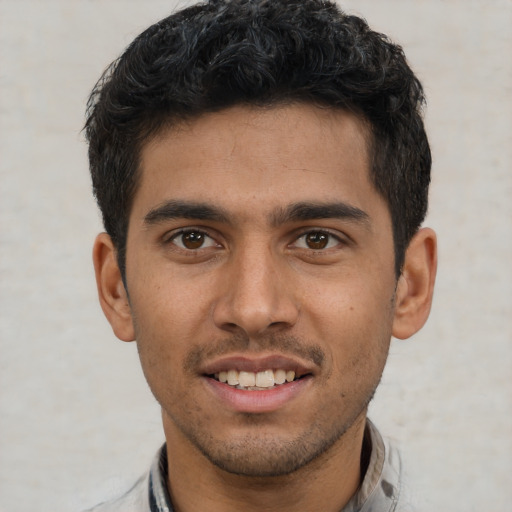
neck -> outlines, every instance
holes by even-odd
[[[188,441],[164,414],[164,428],[166,436],[168,455],[168,487],[175,512],[194,512],[198,510],[207,510],[211,512],[233,512],[241,510],[249,512],[284,512],[300,510],[321,510],[325,512],[337,512],[342,509],[358,489],[362,478],[361,471],[361,454],[365,423],[365,414],[356,420],[349,430],[324,453],[300,469],[288,475],[273,477],[250,477],[231,474],[219,468],[212,463]]]

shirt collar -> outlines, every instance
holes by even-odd
[[[396,508],[400,496],[401,464],[399,452],[388,440],[383,439],[375,425],[367,418],[364,443],[370,447],[370,457],[364,478],[357,492],[342,510],[341,512],[368,512],[372,510],[382,512],[393,512]]]
[[[167,486],[168,467],[167,464],[167,453],[166,444],[164,444],[157,454],[150,469],[149,480],[149,496],[150,512],[174,512],[171,502]]]

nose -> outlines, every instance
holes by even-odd
[[[299,308],[294,299],[293,284],[287,279],[286,264],[267,247],[252,248],[238,251],[223,270],[222,282],[219,286],[219,295],[214,307],[213,317],[217,328],[233,332],[242,329],[249,337],[256,337],[264,334],[269,330],[284,330],[294,325],[297,321],[299,314]]]

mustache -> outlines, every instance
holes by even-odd
[[[285,355],[293,355],[305,360],[313,362],[317,366],[321,367],[325,359],[325,352],[319,345],[307,343],[295,336],[287,335],[273,335],[261,337],[256,340],[252,339],[245,333],[240,332],[207,345],[196,345],[191,347],[187,356],[184,362],[184,369],[188,372],[193,372],[204,363],[214,358],[220,357],[235,352],[241,352],[246,351],[251,347],[251,352],[255,354],[269,350],[275,351]]]

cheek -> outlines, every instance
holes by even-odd
[[[186,270],[177,271],[164,261],[149,261],[145,267],[153,270],[133,283],[129,283],[130,299],[136,322],[141,330],[146,334],[151,334],[151,338],[159,339],[162,334],[172,337],[175,332],[185,331],[181,335],[197,326],[199,316],[204,318],[208,311],[208,292],[209,286],[203,277],[189,277]]]
[[[158,378],[172,379],[182,368],[188,349],[202,339],[209,339],[212,334],[206,332],[207,319],[210,315],[210,300],[206,287],[198,285],[196,281],[187,279],[182,275],[170,274],[163,271],[149,275],[130,286],[130,299],[138,349],[145,374],[148,380]]]
[[[315,337],[323,342],[331,356],[333,371],[342,373],[351,368],[355,371],[359,369],[378,368],[384,364],[390,342],[393,316],[392,309],[393,286],[376,286],[364,279],[354,278],[341,283],[325,286],[311,294],[307,306],[302,310],[309,315],[307,322],[312,328]]]

